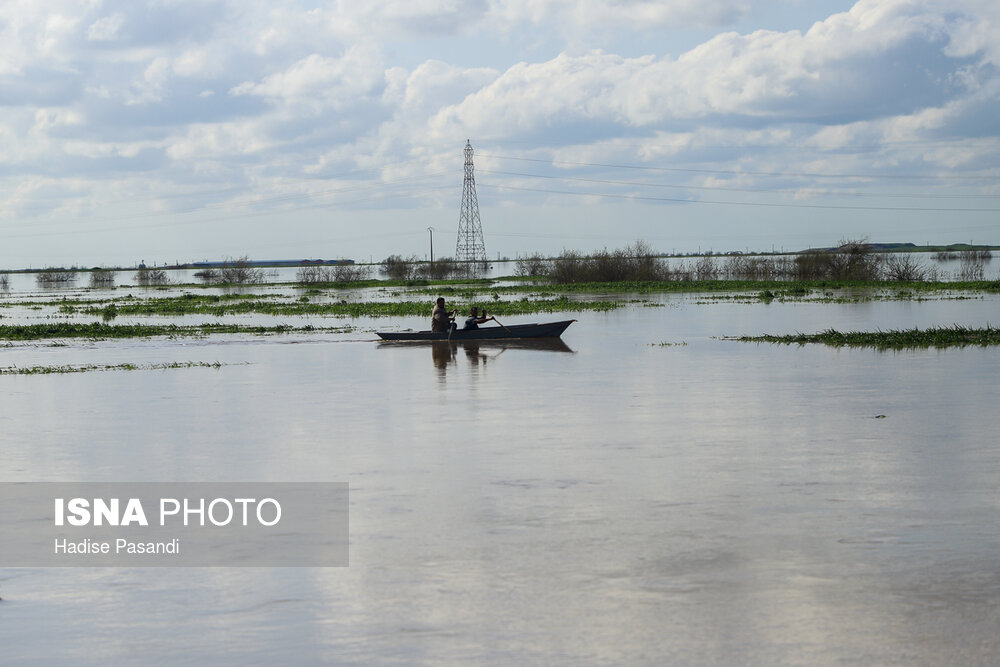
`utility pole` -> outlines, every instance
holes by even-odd
[[[430,237],[430,263],[433,267],[434,260],[433,247],[433,236],[434,228],[430,226],[427,229],[429,233]]]
[[[463,152],[465,153],[463,189],[459,226],[456,247],[456,259],[461,262],[465,262],[469,274],[477,274],[480,266],[484,266],[486,262],[485,247],[479,210],[474,176],[473,149],[469,139]]]

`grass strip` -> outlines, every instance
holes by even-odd
[[[124,363],[120,364],[96,365],[92,364],[80,365],[43,366],[19,367],[15,366],[7,367],[0,367],[0,375],[31,375],[77,373],[96,371],[129,370],[151,370],[193,368],[221,368],[224,364],[220,362],[171,362],[167,363],[141,364]]]
[[[185,296],[170,298],[153,298],[134,301],[118,301],[105,305],[78,305],[68,302],[59,303],[59,311],[64,314],[81,314],[101,316],[106,319],[123,316],[206,314],[219,317],[229,315],[252,313],[287,316],[318,315],[341,317],[392,317],[425,316],[429,319],[433,304],[429,301],[359,302],[342,301],[330,302],[314,302],[307,299],[288,301],[241,299],[221,302],[212,298],[193,298]],[[493,315],[517,315],[548,312],[608,311],[625,306],[625,302],[602,300],[576,300],[562,296],[550,299],[484,300],[482,304]],[[463,311],[468,312],[468,305],[448,304]]]
[[[88,323],[61,322],[25,325],[8,325],[0,326],[0,339],[25,341],[58,338],[77,338],[100,339],[123,338],[145,338],[161,336],[202,336],[214,334],[245,334],[258,335],[332,331],[343,332],[346,328],[327,328],[308,325],[301,327],[282,325],[268,327],[215,323],[184,326],[180,325],[108,324],[98,322]]]
[[[865,347],[883,350],[892,349],[937,348],[1000,345],[1000,329],[989,326],[985,328],[968,328],[957,324],[950,327],[938,327],[923,329],[894,330],[867,332],[842,332],[832,329],[813,334],[771,335],[733,337],[726,339],[749,342],[805,345],[811,343],[819,343],[834,347]]]

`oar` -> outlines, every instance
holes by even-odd
[[[494,317],[492,319],[509,334],[513,337],[514,335],[512,331],[501,323]]]

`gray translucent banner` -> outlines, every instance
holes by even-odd
[[[0,567],[146,566],[323,567],[348,565],[348,484],[342,483],[16,483],[0,483]]]

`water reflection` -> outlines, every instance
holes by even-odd
[[[569,336],[577,355],[561,342],[385,343],[282,344],[282,338],[83,342],[2,351],[8,366],[220,360],[222,369],[53,374],[4,378],[0,469],[6,480],[347,481],[352,485],[350,568],[53,569],[0,567],[0,645],[4,664],[136,663],[153,654],[166,664],[324,663],[458,665],[497,662],[557,664],[992,664],[1000,653],[996,516],[998,491],[995,406],[1000,400],[1000,357],[994,349],[926,350],[883,356],[868,350],[743,345],[713,335],[969,325],[996,321],[1000,293],[982,299],[858,304],[724,304],[581,313]]]
[[[489,363],[497,359],[509,349],[568,353],[573,354],[574,350],[559,338],[541,338],[539,339],[447,341],[390,341],[378,343],[379,349],[399,349],[430,348],[433,365],[438,371],[440,379],[444,380],[450,367],[458,367],[460,358],[464,357],[466,361],[464,365],[474,371],[484,367]]]

